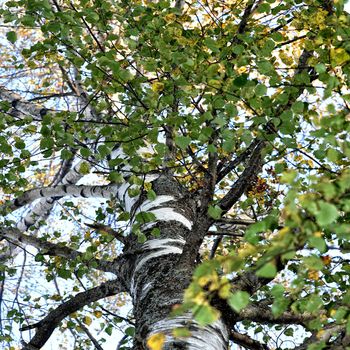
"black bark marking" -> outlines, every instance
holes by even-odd
[[[17,108],[16,107],[19,101],[20,103],[20,100],[18,99],[16,99],[12,101],[11,104],[13,108]]]
[[[48,113],[48,110],[46,108],[42,108],[39,112],[40,116],[43,117]]]

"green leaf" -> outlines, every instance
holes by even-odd
[[[240,76],[235,79],[234,78],[233,84],[238,87],[244,87],[242,86],[246,85],[248,77],[248,74],[243,74]]]
[[[316,295],[311,295],[307,300],[307,302],[305,310],[308,312],[314,312],[318,310],[323,306],[323,302],[320,296]]]
[[[217,43],[217,41],[216,41],[211,38],[205,38],[204,42],[207,47],[212,51],[214,52],[218,52],[219,51]]]
[[[277,317],[281,315],[284,311],[286,311],[290,302],[287,298],[281,298],[274,300],[274,301],[271,307],[272,312],[275,317]]]
[[[114,325],[110,324],[106,327],[105,331],[110,337],[113,331],[113,326]]]
[[[67,160],[71,159],[73,157],[73,153],[70,151],[66,149],[62,149],[61,153],[61,157],[62,159]],[[44,139],[42,140],[46,140],[48,139]],[[40,144],[43,145],[43,143]]]
[[[270,292],[272,296],[274,296],[276,298],[281,298],[283,295],[285,291],[284,287],[282,285],[278,284],[277,284],[273,286]]]
[[[222,147],[224,151],[228,152],[232,152],[234,149],[235,143],[233,139],[231,138],[232,139],[225,140],[223,143]]]
[[[181,148],[182,149],[186,149],[189,145],[191,141],[191,138],[187,136],[176,136],[175,139],[175,144]]]
[[[125,329],[125,334],[131,337],[133,337],[135,333],[135,327],[129,327]]]
[[[91,154],[91,153],[90,149],[84,147],[80,149],[80,154],[83,156],[81,157],[88,158]]]
[[[208,305],[200,305],[195,309],[194,314],[195,320],[197,321],[199,325],[204,326],[205,326],[214,322],[219,318],[220,314],[216,309]]]
[[[81,166],[80,164],[79,172],[84,175],[86,175],[90,173],[90,164],[87,162],[82,162]]]
[[[118,221],[128,221],[130,218],[130,213],[126,212],[122,212],[118,217]]]
[[[349,315],[347,320],[346,327],[346,334],[349,335],[350,335],[350,315]]]
[[[161,232],[159,228],[157,227],[156,227],[152,229],[151,234],[153,237],[160,237]]]
[[[269,4],[265,2],[266,3],[263,3],[258,7],[257,12],[260,13],[269,13],[271,9],[270,5]]]
[[[316,248],[322,253],[323,253],[326,251],[327,247],[326,243],[323,237],[319,237],[313,236],[308,239],[310,246]]]
[[[323,63],[319,63],[315,65],[315,69],[317,73],[322,74],[320,73],[325,73],[327,70],[326,66]]]
[[[277,273],[276,265],[271,262],[270,262],[266,264],[258,270],[257,269],[256,275],[260,277],[269,278],[274,278]]]
[[[314,255],[311,256],[302,258],[305,264],[309,269],[318,270],[322,270],[324,266],[324,265],[321,259],[318,257]]]
[[[294,113],[302,113],[304,109],[304,103],[302,101],[298,101],[294,103],[293,104],[291,108]]]
[[[12,43],[13,44],[15,43],[17,39],[17,35],[16,32],[12,31],[8,32],[7,32],[6,36],[8,41]]]
[[[258,84],[255,89],[255,94],[258,96],[262,96],[266,95],[267,91],[267,87],[265,85],[259,84]]]
[[[138,222],[142,224],[145,223],[152,222],[156,220],[156,217],[154,213],[150,212],[139,212],[137,215],[136,213],[135,220]]]
[[[112,171],[109,175],[109,177],[108,175],[110,181],[116,183],[120,184],[123,183],[124,180],[122,174],[114,171]]]
[[[181,327],[173,329],[172,333],[174,336],[175,337],[187,337],[191,336],[191,333],[189,329],[185,327]]]
[[[154,201],[155,200],[157,196],[155,192],[153,192],[155,191],[151,189],[147,191],[147,198],[152,201]]]
[[[245,48],[244,47],[243,45],[235,45],[232,50],[232,52],[236,54],[237,55],[239,55],[243,53]]]
[[[214,219],[216,219],[216,220],[221,218],[222,209],[218,206],[217,205],[213,206],[209,206],[208,211],[209,216]]]
[[[71,278],[71,274],[72,274],[70,270],[62,269],[57,269],[57,272],[58,276],[64,279],[68,279]]]
[[[288,169],[284,172],[283,172],[281,180],[284,183],[291,184],[297,178],[298,174],[295,170],[292,170]]]
[[[332,223],[339,217],[339,213],[336,207],[332,204],[323,201],[319,201],[318,203],[319,211],[315,216],[316,216],[316,220],[317,222],[320,226],[324,226],[328,225]]]
[[[238,291],[234,293],[229,297],[228,302],[232,309],[238,313],[239,312],[248,305],[250,296],[247,292],[243,291]]]

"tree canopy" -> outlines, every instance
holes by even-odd
[[[41,349],[54,333],[55,342],[76,349],[110,349],[110,338],[118,349],[200,349],[217,350],[241,347],[254,350],[291,349],[347,349],[350,345],[350,222],[350,15],[344,11],[344,0],[202,0],[151,1],[143,0],[2,0],[0,35],[0,184],[1,194],[0,263],[0,342],[4,349]]]

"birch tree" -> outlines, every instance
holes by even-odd
[[[342,0],[227,1],[55,0],[4,1],[1,13],[1,24],[0,149],[0,183],[2,194],[0,240],[0,338],[4,349],[41,350],[55,331],[69,330],[76,349],[104,349],[104,333],[115,337],[116,349],[146,350],[195,349],[221,350],[234,349],[347,349],[350,345],[349,239],[350,187],[349,157],[350,75],[349,17]],[[19,256],[34,254],[36,273],[46,277],[43,283],[55,285],[56,291],[36,298],[20,286],[35,280],[35,273],[25,274],[26,264],[17,271],[18,281],[11,305],[6,300]],[[127,318],[118,315],[118,297],[129,295],[131,312]],[[118,322],[124,322],[125,335],[120,341],[113,332]],[[43,299],[53,301],[43,313],[39,311]],[[60,296],[60,286],[71,290]]]

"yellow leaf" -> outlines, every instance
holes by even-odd
[[[279,233],[279,236],[284,236],[288,233],[289,233],[290,230],[289,227],[282,227],[284,228],[280,229],[278,233]]]
[[[237,71],[237,72],[241,74],[246,72],[247,71],[247,67],[246,66],[242,66],[238,68]]]
[[[221,80],[211,79],[208,81],[208,85],[211,87],[218,89],[220,88],[222,84]]]
[[[89,316],[85,316],[83,320],[83,323],[89,326],[90,324],[91,326],[92,320]]]
[[[310,167],[313,167],[314,165],[313,161],[309,159],[307,162]]]
[[[76,331],[80,333],[84,333],[84,330],[79,326],[78,325],[75,329]]]
[[[230,295],[230,293],[231,287],[229,283],[224,283],[226,284],[223,284],[220,288],[218,292],[219,296],[223,299],[227,299]]]
[[[315,281],[319,280],[319,272],[315,270],[310,270],[308,273],[308,278],[311,280],[315,280]]]
[[[147,192],[148,191],[152,189],[152,184],[149,182],[145,182],[144,184],[144,188]]]
[[[147,342],[147,346],[148,346],[150,350],[162,350],[165,340],[165,335],[161,333],[155,333],[148,338]]]
[[[97,318],[101,318],[102,316],[102,312],[100,311],[96,311],[98,310],[94,311],[94,316]]]
[[[152,85],[152,89],[153,91],[158,93],[164,90],[164,84],[160,82],[154,82]]]
[[[328,255],[324,256],[321,257],[321,258],[324,264],[324,265],[328,265],[332,262],[332,258]]]
[[[347,62],[350,61],[350,56],[345,49],[341,48],[336,48],[338,49],[331,49],[330,54],[331,60],[333,65],[336,66],[341,66]]]
[[[323,335],[325,332],[324,330],[319,330],[316,335],[316,336],[319,340]]]
[[[85,162],[82,162],[81,166],[80,164],[79,172],[84,175],[89,174],[90,172],[90,167],[89,163]]]
[[[176,19],[176,15],[173,13],[169,14],[168,14],[164,16],[165,21],[168,22],[174,22]]]

